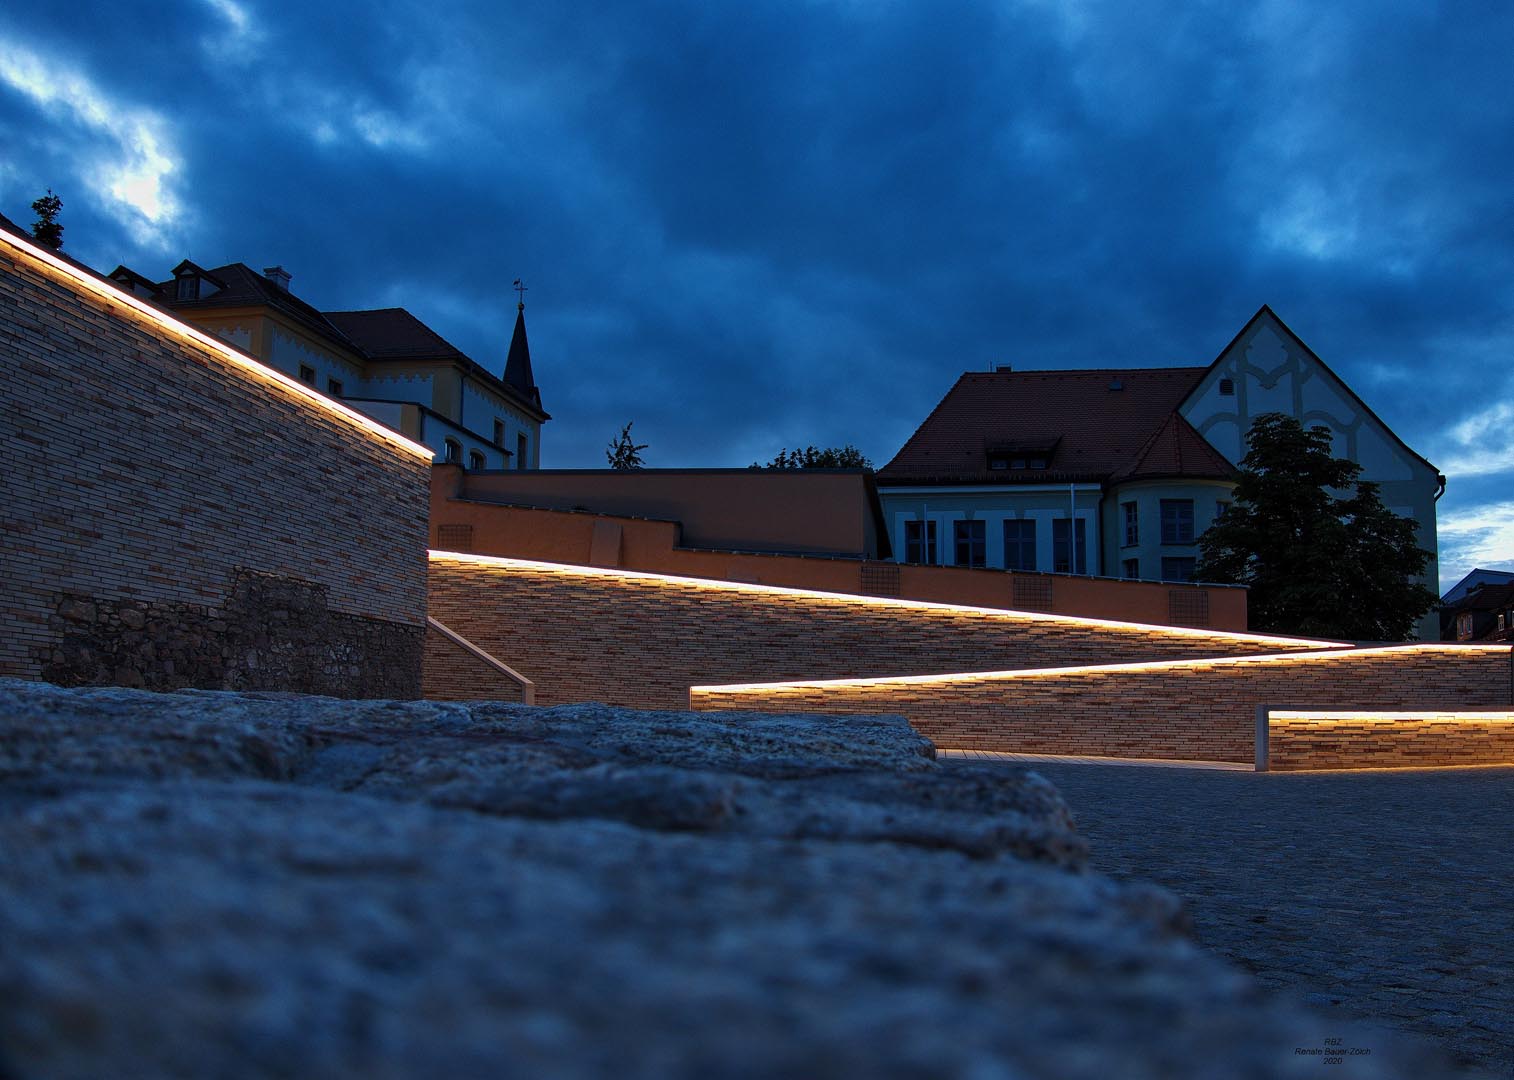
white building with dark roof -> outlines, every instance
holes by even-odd
[[[122,266],[108,276],[118,284],[237,346],[263,362],[334,397],[434,450],[439,461],[451,461],[471,469],[538,468],[542,427],[549,418],[534,380],[521,303],[505,363],[499,375],[478,364],[404,308],[321,312],[289,291],[290,275],[278,266],[259,274],[241,262],[206,270],[187,260],[175,267],[169,280],[157,283]]]
[[[1277,411],[1331,431],[1336,456],[1359,463],[1362,479],[1379,483],[1384,506],[1417,523],[1421,547],[1436,553],[1435,504],[1446,483],[1435,467],[1410,448],[1265,305],[1207,367],[965,372],[877,477],[894,552],[900,561],[1179,581],[1192,579],[1199,537],[1229,504],[1246,434],[1257,415]],[[1425,641],[1439,638],[1437,616],[1430,614],[1418,629]],[[1433,589],[1437,572],[1433,557],[1422,580]]]

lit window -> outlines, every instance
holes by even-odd
[[[1070,543],[1068,521],[1065,517],[1053,520],[1053,568],[1055,572],[1084,574],[1088,573],[1087,558],[1087,520],[1077,519]]]
[[[905,522],[905,562],[913,564],[934,565],[936,561],[936,521],[914,521]]]
[[[986,524],[980,520],[954,522],[954,565],[970,567],[986,567]]]
[[[1123,514],[1123,546],[1132,546],[1139,543],[1138,503],[1133,501],[1121,503]]]
[[[1017,519],[1003,521],[1005,564],[1006,569],[1031,571],[1036,569],[1036,524],[1034,520]]]
[[[328,378],[328,391],[332,396],[341,397],[343,394],[343,383],[339,380],[332,378]]]
[[[1196,561],[1194,557],[1162,557],[1161,562],[1161,576],[1164,581],[1187,582],[1193,580]]]
[[[517,469],[524,469],[528,467],[528,441],[525,434],[519,434],[517,437],[517,444],[516,465]]]
[[[468,468],[474,470],[482,470],[486,468],[486,459],[484,454],[476,450],[472,450],[469,455],[469,463]]]
[[[310,385],[315,385],[316,374],[314,368],[305,364],[299,364],[299,376],[300,380]]]
[[[1161,541],[1164,545],[1171,544],[1190,544],[1194,542],[1194,505],[1192,500],[1164,499],[1160,501],[1161,521]]]
[[[1131,558],[1123,561],[1123,577],[1128,580],[1134,580],[1139,579],[1139,558]]]
[[[462,446],[457,440],[449,437],[444,440],[444,460],[448,463],[461,463],[462,453]]]

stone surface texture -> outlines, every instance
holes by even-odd
[[[1353,1031],[1278,1000],[1186,940],[1184,911],[1166,890],[1090,873],[1084,845],[1057,790],[1031,771],[935,762],[930,746],[898,718],[632,712],[592,705],[539,709],[503,704],[349,701],[267,693],[78,690],[0,680],[0,1075],[739,1077],[1259,1077],[1319,1075],[1327,1034],[1359,1047]],[[1379,1040],[1330,1074],[1355,1077],[1437,1076],[1446,1068],[1431,1050]]]

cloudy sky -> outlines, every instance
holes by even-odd
[[[45,187],[64,197],[65,251],[105,271],[120,262],[159,278],[181,259],[286,266],[297,294],[324,309],[404,305],[486,366],[502,368],[513,312],[512,279],[525,278],[534,367],[549,411],[545,466],[602,466],[604,444],[630,419],[650,465],[744,465],[791,445],[852,443],[883,465],[964,369],[1208,363],[1265,301],[1396,430],[1451,478],[1440,508],[1442,575],[1448,585],[1473,565],[1514,567],[1514,6],[1503,3],[980,2],[650,0],[643,3],[276,3],[254,0],[12,5],[0,18],[0,211],[24,224]]]

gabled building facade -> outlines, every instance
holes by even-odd
[[[1197,540],[1230,504],[1246,434],[1256,416],[1276,410],[1331,430],[1336,454],[1362,465],[1362,478],[1380,483],[1384,505],[1418,524],[1421,547],[1436,551],[1435,504],[1445,483],[1434,467],[1404,443],[1265,305],[1208,367],[989,372],[964,374],[877,477],[894,551],[900,561],[1174,581],[1191,581],[1198,554]],[[1431,614],[1418,630],[1422,639],[1436,640],[1440,628]],[[1437,570],[1432,560],[1424,579],[1433,589]]]
[[[290,275],[274,266],[259,274],[241,262],[206,269],[186,260],[174,268],[171,279],[157,283],[122,266],[108,276],[119,285],[237,346],[271,366],[432,448],[438,459],[474,469],[539,468],[542,424],[549,420],[534,382],[521,303],[503,372],[497,375],[462,353],[404,308],[321,312],[289,291]]]

